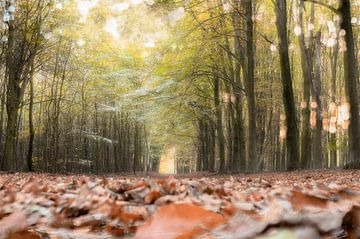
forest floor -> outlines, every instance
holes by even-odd
[[[212,239],[269,238],[267,239],[294,238],[308,239],[323,238],[360,238],[360,171],[335,171],[326,170],[285,173],[270,173],[247,175],[222,176],[211,174],[202,174],[171,176],[151,175],[151,177],[131,176],[116,176],[60,175],[27,173],[5,174],[0,175],[0,239],[28,238],[82,238],[86,239],[105,238],[166,239],[188,239],[193,238]]]

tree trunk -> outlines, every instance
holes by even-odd
[[[314,83],[313,90],[314,88],[314,93],[313,97],[316,103],[316,107],[313,111],[316,115],[316,119],[314,133],[314,145],[313,149],[314,167],[318,169],[323,167],[324,162],[322,144],[322,131],[323,127],[322,120],[322,112],[321,91],[321,87],[322,89],[321,82],[321,32],[319,31],[316,37],[315,61],[314,78]]]
[[[35,70],[34,63],[31,67],[30,75],[29,79],[30,93],[29,98],[30,96],[29,109],[29,142],[28,146],[27,163],[27,167],[29,172],[31,172],[33,169],[32,161],[33,153],[33,149],[35,133],[34,129],[33,120],[33,113],[34,87],[33,83],[34,85],[33,79]]]
[[[220,161],[219,172],[221,173],[225,173],[225,154],[224,135],[223,131],[222,112],[220,98],[220,88],[219,90],[220,84],[219,79],[215,72],[215,74],[213,77],[214,91],[214,102],[216,113],[216,124],[218,140],[219,156]]]
[[[330,61],[331,61],[331,102],[336,105],[337,100],[336,99],[336,91],[337,83],[336,85],[337,69],[339,47],[338,40],[333,50]],[[330,163],[330,167],[334,169],[337,165],[337,142],[336,133],[329,133]]]
[[[4,80],[1,91],[1,95],[0,99],[1,103],[0,110],[1,110],[0,117],[0,168],[2,167],[3,159],[4,159],[3,150],[3,141],[4,129],[5,103],[6,88],[6,84]]]
[[[303,90],[301,106],[301,118],[302,122],[301,129],[301,145],[300,158],[301,168],[305,169],[310,167],[311,157],[311,148],[310,125],[310,84],[312,80],[312,67],[309,50],[306,45],[305,40],[303,25],[303,3],[304,2],[300,1],[298,8],[299,13],[297,21],[297,27],[300,27],[301,31],[298,37],[299,44],[300,48],[301,61],[303,80]]]
[[[357,82],[357,63],[355,53],[354,44],[354,40],[351,22],[351,9],[350,0],[340,0],[339,14],[342,19],[341,24],[341,29],[345,30],[346,34],[345,33],[346,50],[344,53],[344,67],[345,89],[345,95],[350,105],[350,115],[349,138],[349,162],[351,167],[360,168],[360,133],[358,101]]]
[[[13,60],[14,36],[14,27],[12,22],[9,23],[8,38],[8,45],[6,61],[8,72],[8,84],[6,105],[7,111],[7,118],[6,137],[5,144],[3,165],[2,166],[4,171],[14,171],[15,149],[15,145],[17,126],[17,120],[18,112],[20,104],[20,89],[19,83],[16,78],[14,64]]]
[[[247,0],[243,3],[245,4],[246,20],[246,41],[247,45],[246,49],[247,63],[247,76],[245,80],[245,85],[246,95],[248,106],[248,157],[249,167],[250,171],[255,171],[257,167],[257,157],[256,153],[257,149],[256,136],[256,112],[254,82],[255,84],[254,69],[255,65],[254,42],[254,26],[252,18],[253,18],[253,7],[252,0]]]
[[[215,155],[216,149],[215,151],[216,145],[216,140],[215,129],[213,123],[211,122],[209,126],[210,126],[210,141],[209,148],[210,146],[209,159],[209,170],[212,172],[216,171],[215,170]]]
[[[209,146],[208,142],[209,134],[209,129],[208,124],[205,119],[203,125],[204,128],[203,131],[203,157],[202,164],[203,162],[202,169],[204,171],[208,171],[209,169]]]
[[[281,72],[281,76],[283,96],[283,101],[286,119],[287,133],[286,132],[287,161],[288,161],[286,169],[289,171],[298,169],[299,162],[298,141],[298,132],[296,118],[296,112],[292,84],[292,80],[289,57],[288,44],[287,27],[287,23],[286,0],[276,0],[275,10],[277,18],[276,23],[279,40],[279,52]]]
[[[237,172],[246,172],[246,160],[245,156],[246,152],[245,135],[244,123],[243,116],[243,108],[241,74],[241,60],[244,54],[240,42],[241,34],[241,30],[240,28],[241,24],[240,19],[241,19],[239,14],[235,13],[232,18],[235,35],[234,38],[234,44],[235,54],[238,59],[236,59],[235,68],[235,83],[236,87],[234,89],[234,93],[236,97],[235,108],[235,114],[236,112],[234,127],[234,168],[233,170]]]

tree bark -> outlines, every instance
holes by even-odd
[[[17,120],[18,112],[20,104],[20,87],[15,75],[14,60],[13,58],[14,38],[15,31],[12,20],[10,23],[9,21],[8,38],[8,46],[6,59],[6,63],[8,71],[8,84],[6,105],[7,113],[7,118],[6,137],[5,144],[3,165],[2,166],[5,171],[14,171],[15,149],[15,145],[17,126]]]
[[[246,153],[245,132],[243,114],[243,109],[241,73],[241,60],[244,54],[240,41],[241,35],[241,31],[240,27],[241,25],[240,14],[234,13],[232,17],[233,24],[235,36],[234,37],[234,44],[235,54],[237,58],[235,64],[235,84],[234,93],[236,98],[235,107],[235,114],[236,112],[234,127],[234,170],[237,172],[246,172],[246,159],[245,157]]]
[[[286,0],[276,0],[275,10],[277,18],[276,23],[279,40],[279,54],[280,60],[281,74],[283,101],[286,118],[287,134],[286,132],[287,161],[288,161],[286,169],[289,171],[298,169],[299,162],[298,141],[298,131],[296,119],[296,112],[293,92],[291,71],[290,66],[288,44],[287,27],[287,23]]]
[[[346,50],[344,53],[344,67],[345,89],[345,95],[350,105],[350,115],[349,138],[349,159],[350,167],[360,168],[360,128],[358,103],[357,72],[357,63],[355,53],[353,32],[351,22],[351,5],[350,0],[340,0],[340,6],[338,10],[341,18],[341,29],[345,30],[346,34],[345,33]]]
[[[252,0],[247,0],[243,3],[245,4],[246,20],[246,45],[247,67],[247,76],[245,80],[245,85],[246,95],[248,106],[248,153],[248,157],[249,167],[250,171],[255,171],[257,167],[257,157],[256,153],[257,149],[256,136],[256,116],[255,93],[255,80],[254,71],[255,65],[254,42],[254,26],[252,18],[253,18],[253,7]]]
[[[337,67],[339,51],[339,46],[338,41],[333,49],[332,54],[330,59],[331,63],[331,102],[336,105],[337,100],[336,97],[336,90],[337,84],[336,80],[337,74]],[[337,165],[337,140],[336,133],[329,133],[330,163],[330,167],[334,169]]]
[[[311,157],[311,148],[310,125],[310,86],[312,79],[312,67],[309,50],[306,45],[305,40],[303,25],[303,3],[301,0],[298,7],[298,12],[297,27],[300,27],[301,31],[298,37],[299,44],[300,48],[301,61],[303,80],[303,89],[301,107],[301,119],[302,123],[301,128],[301,144],[300,158],[301,168],[305,169],[310,167]]]
[[[209,156],[209,170],[212,172],[216,171],[215,170],[215,155],[216,149],[215,151],[216,145],[216,140],[215,129],[213,123],[211,122],[209,126],[210,130],[210,140],[209,145],[210,149]]]
[[[33,171],[33,166],[32,162],[33,152],[34,141],[35,133],[33,122],[33,114],[34,86],[33,78],[34,76],[35,70],[34,63],[31,67],[29,81],[30,90],[29,94],[30,99],[29,106],[29,141],[28,146],[27,163],[27,167],[29,172]]]
[[[316,37],[316,42],[314,72],[314,87],[313,85],[314,90],[313,99],[316,103],[316,108],[312,109],[316,115],[316,122],[313,139],[314,139],[313,153],[314,163],[314,167],[318,169],[323,167],[324,161],[322,143],[322,132],[323,128],[322,119],[322,110],[321,93],[322,95],[321,88],[322,88],[321,83],[321,33],[319,30]]]
[[[219,87],[220,87],[219,77],[215,74],[213,77],[214,91],[214,102],[216,113],[216,124],[218,140],[219,157],[220,161],[219,172],[221,173],[225,173],[225,149],[223,127],[222,116],[222,112],[220,98],[220,91]]]

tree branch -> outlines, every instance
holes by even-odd
[[[339,12],[339,10],[327,4],[317,0],[301,0],[304,2],[309,2],[323,6],[334,12],[336,14],[340,13]]]

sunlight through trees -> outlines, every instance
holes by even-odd
[[[176,156],[165,171],[183,173],[198,171],[215,171],[227,173],[325,168],[360,168],[359,78],[360,0],[327,1],[297,0],[258,1],[216,0],[207,1],[137,0],[7,0],[0,2],[2,12],[0,56],[2,60],[0,66],[0,170],[9,171],[88,172],[100,173],[149,171],[162,171],[161,159],[171,148],[176,147]]]

